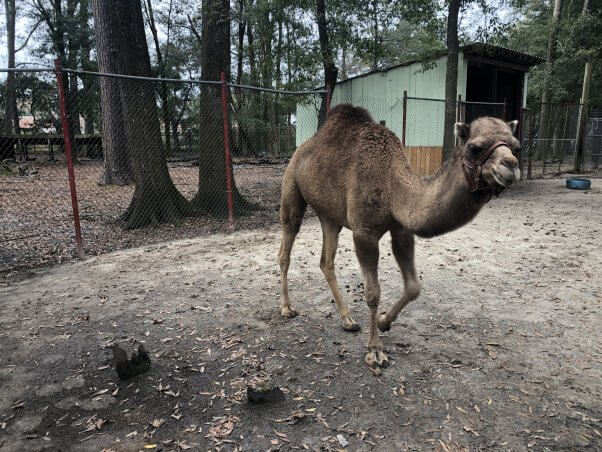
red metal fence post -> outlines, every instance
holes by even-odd
[[[331,94],[330,85],[328,84],[326,84],[326,91],[327,89],[326,96],[326,112],[327,114],[330,110],[331,100]]]
[[[58,91],[61,119],[67,164],[69,184],[71,197],[78,258],[84,259],[79,213],[75,179],[72,157],[72,149],[71,136],[69,126],[69,113],[67,109],[61,58],[54,59],[55,71],[58,87]]]
[[[405,147],[406,145],[406,138],[407,116],[407,90],[404,90],[403,94],[402,113],[402,146]]]
[[[224,72],[221,72],[221,97],[223,120],[224,146],[226,170],[226,190],[227,198],[228,220],[228,228],[231,233],[234,229],[233,212],[232,178],[231,169],[231,158],[229,136],[229,127],[227,105],[228,99],[226,78]]]

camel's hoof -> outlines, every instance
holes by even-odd
[[[361,330],[361,326],[356,322],[352,320],[352,321],[343,323],[342,326],[345,331],[354,332],[360,331]]]
[[[365,362],[371,367],[388,367],[388,358],[382,349],[376,349],[378,350],[373,350],[368,353],[365,358]]]
[[[377,325],[380,331],[383,332],[389,331],[391,327],[391,323],[386,322],[386,312],[382,312],[384,313],[380,313],[377,319]]]
[[[281,316],[285,317],[286,318],[293,318],[297,316],[298,314],[299,313],[295,310],[288,308],[284,307],[286,308],[282,308],[281,312]]]

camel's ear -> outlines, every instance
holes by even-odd
[[[511,128],[512,134],[515,134],[516,131],[518,126],[518,120],[514,120],[507,123],[510,128]]]
[[[455,122],[455,127],[454,131],[455,135],[462,143],[466,142],[469,136],[470,128],[469,124],[457,122],[456,124]]]

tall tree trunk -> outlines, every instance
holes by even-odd
[[[199,213],[207,213],[221,216],[227,212],[226,173],[224,150],[224,138],[221,98],[221,91],[219,86],[202,86],[200,96],[200,135],[201,139],[199,161],[199,190],[192,202],[193,209]],[[204,0],[202,4],[201,61],[201,79],[206,80],[220,80],[221,72],[225,72],[228,80],[230,76],[230,0]],[[239,193],[233,179],[232,184],[232,193],[235,207],[239,210],[249,206]]]
[[[239,0],[238,21],[238,31],[237,54],[238,54],[237,61],[237,68],[236,83],[241,85],[242,79],[243,70],[244,50],[244,38],[246,26],[246,23],[244,19],[244,4],[245,0]]]
[[[333,52],[330,43],[326,17],[325,0],[316,0],[316,17],[319,35],[320,47],[325,79],[325,86],[329,88],[331,95],[335,90],[338,73],[338,69],[334,63]],[[326,120],[326,98],[325,94],[322,98],[319,113],[318,121],[319,127]]]
[[[19,122],[17,108],[15,88],[15,72],[8,72],[6,82],[6,92],[3,131],[4,135],[12,135],[19,132]],[[5,0],[5,13],[6,19],[8,68],[15,68],[15,31],[16,13],[15,0]],[[14,160],[15,156],[14,144],[3,143],[0,149],[0,160],[9,158]]]
[[[450,0],[449,5],[447,29],[447,62],[445,88],[444,136],[443,143],[444,160],[448,159],[452,156],[455,145],[454,126],[456,119],[456,107],[458,63],[459,44],[458,41],[458,17],[461,0]]]
[[[129,206],[123,216],[127,228],[136,228],[151,224],[157,224],[162,222],[177,223],[182,216],[188,213],[188,202],[177,190],[170,177],[166,161],[165,151],[162,145],[161,132],[154,87],[151,82],[146,82],[119,78],[119,89],[128,154],[136,184],[134,195]],[[107,3],[107,10],[114,14],[117,26],[112,30],[101,31],[115,33],[117,46],[116,63],[118,72],[122,74],[150,77],[152,75],[140,0],[93,0]]]
[[[548,144],[550,109],[551,109],[550,88],[550,84],[554,70],[558,43],[559,21],[563,4],[563,0],[555,0],[548,41],[548,49],[542,94],[542,102],[540,114],[540,128],[538,145],[536,151],[538,158],[545,154],[545,148]]]
[[[127,146],[119,85],[119,79],[106,77],[100,77],[102,122],[102,140],[104,164],[99,183],[103,185],[125,185],[133,182],[133,174],[127,150]],[[92,0],[95,27],[96,49],[99,71],[107,73],[118,73],[117,58],[119,47],[117,39],[117,34],[112,32],[120,26],[113,10],[115,1],[97,0]]]
[[[251,85],[256,86],[257,82],[256,58],[254,42],[254,34],[252,24],[250,21],[247,25],[248,54],[249,56],[249,66],[250,70],[249,73],[250,77]],[[253,8],[253,0],[249,0],[249,9]]]
[[[169,103],[169,93],[167,83],[161,81],[159,89],[159,95],[161,99],[161,108],[164,134],[165,136],[165,148],[167,155],[170,155],[171,149],[171,124],[172,120],[171,109]],[[159,77],[164,78],[166,73],[166,64],[160,44],[151,0],[146,0],[145,5],[148,16],[148,23],[152,35],[157,57],[157,64],[159,69],[158,73]],[[173,0],[170,0],[168,12],[167,43],[169,46],[169,42],[171,27],[171,15]]]
[[[72,136],[81,134],[80,115],[80,103],[78,82],[79,82],[77,74],[70,73],[66,78],[67,82],[66,91],[66,99],[69,116],[69,130],[72,137],[72,142],[75,143]],[[67,50],[66,61],[63,61],[67,68],[76,69],[78,66],[78,59],[81,46],[81,41],[79,36],[75,36],[65,33]],[[74,20],[79,0],[67,0],[65,15],[61,17],[62,27],[67,30],[67,22]],[[79,163],[79,148],[74,145],[72,154],[74,163]]]
[[[376,70],[378,67],[378,59],[379,61],[378,52],[379,45],[378,26],[378,1],[374,0],[371,3],[373,10],[373,18],[372,16],[373,24],[373,44],[372,42],[373,47],[372,52],[373,50],[373,55],[372,70]]]

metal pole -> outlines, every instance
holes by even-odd
[[[228,131],[229,127],[227,105],[227,86],[225,73],[221,71],[221,97],[223,120],[224,146],[226,170],[226,190],[227,198],[228,220],[228,228],[231,233],[234,229],[233,214],[232,176],[231,171],[231,159],[229,137]]]
[[[79,213],[74,171],[72,159],[72,146],[68,120],[69,114],[67,110],[64,85],[61,58],[54,59],[55,73],[58,86],[59,103],[61,114],[61,121],[63,132],[70,190],[76,239],[77,252],[79,259],[84,259]]]
[[[462,106],[462,97],[459,93],[458,98],[456,110],[456,122],[462,122],[462,114],[461,110]],[[459,146],[459,138],[454,135],[455,146]]]
[[[402,119],[402,146],[405,147],[406,145],[406,141],[407,119],[407,90],[404,90],[403,95],[403,99],[402,108],[403,112]]]
[[[520,112],[518,127],[516,132],[516,136],[520,139],[521,148],[518,152],[518,156],[519,168],[522,180],[525,176],[524,173],[524,153],[523,149],[524,143],[524,137],[523,133],[524,129],[523,125],[524,115],[524,109],[521,107]]]
[[[331,102],[331,93],[330,86],[328,83],[326,86],[326,112],[327,114],[330,110]]]

